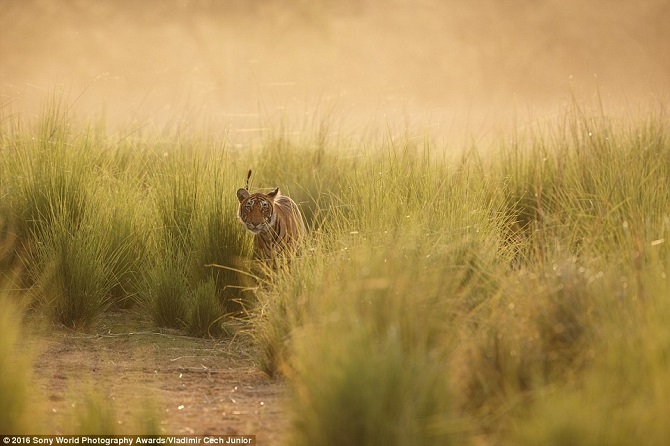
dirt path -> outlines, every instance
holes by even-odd
[[[132,434],[153,429],[163,434],[186,435],[256,435],[258,444],[279,444],[286,425],[286,418],[282,407],[285,400],[285,386],[269,379],[255,368],[249,356],[249,346],[238,340],[218,341],[184,337],[180,335],[147,330],[151,325],[133,319],[132,315],[122,313],[112,316],[89,334],[76,333],[53,328],[45,329],[46,322],[33,322],[41,327],[28,341],[34,354],[33,392],[41,417],[42,432],[67,434],[78,433],[77,426],[96,426],[95,421],[90,421],[90,413],[107,414],[116,434]]]

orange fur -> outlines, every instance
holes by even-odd
[[[268,262],[274,262],[282,256],[296,254],[300,243],[300,239],[304,236],[305,228],[301,213],[296,203],[290,198],[281,194],[278,188],[268,194],[258,193],[251,194],[246,188],[237,190],[237,197],[240,202],[238,217],[248,230],[254,234],[254,247],[255,255],[258,259]]]

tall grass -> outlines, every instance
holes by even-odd
[[[284,377],[290,384],[290,444],[416,444],[484,442],[494,444],[560,444],[571,439],[578,444],[595,444],[602,438],[625,444],[641,442],[641,426],[649,444],[666,444],[667,430],[656,424],[665,410],[670,373],[665,356],[670,226],[670,146],[667,122],[661,112],[626,120],[575,106],[550,126],[534,125],[493,147],[472,147],[455,156],[429,139],[390,136],[352,145],[341,136],[333,138],[323,126],[310,137],[292,138],[284,128],[256,146],[236,147],[215,139],[144,137],[117,143],[104,135],[76,131],[64,120],[50,116],[41,127],[3,133],[2,162],[3,207],[9,210],[18,240],[9,251],[26,265],[35,305],[69,326],[85,327],[111,308],[138,304],[157,324],[202,337],[231,335],[229,320],[242,320],[256,342],[258,366],[272,377]],[[249,167],[254,170],[252,189],[278,187],[302,205],[310,231],[299,257],[279,271],[254,279],[250,236],[237,221],[235,192]]]
[[[668,408],[669,395],[668,368],[668,298],[670,290],[665,272],[669,266],[667,257],[662,260],[657,257],[644,270],[644,276],[636,278],[635,269],[614,272],[600,279],[601,290],[619,298],[614,300],[610,299],[598,310],[602,316],[595,322],[600,332],[597,347],[587,352],[592,358],[590,367],[584,370],[579,379],[538,393],[532,410],[523,410],[512,426],[508,444],[567,444],[584,445],[607,444],[620,445],[636,443],[654,445],[666,444],[670,439],[670,431],[662,420]],[[633,283],[639,280],[644,283],[644,295],[629,291],[622,284]]]
[[[418,146],[406,140],[390,141],[356,159],[330,188],[337,201],[327,211],[307,253],[288,274],[281,274],[269,289],[259,294],[261,302],[255,321],[260,366],[270,375],[283,374],[294,384],[291,444],[456,443],[475,438],[526,444],[561,443],[563,432],[544,429],[554,421],[535,416],[536,430],[509,430],[510,421],[526,419],[526,409],[558,389],[575,388],[578,395],[591,374],[607,373],[597,365],[599,352],[606,348],[609,332],[631,312],[636,314],[655,289],[667,290],[666,268],[668,256],[667,239],[670,226],[667,159],[670,149],[663,119],[651,116],[639,122],[619,122],[602,114],[591,117],[577,108],[567,113],[563,123],[553,128],[536,128],[485,155],[470,150],[457,162],[446,163],[428,141]],[[662,388],[667,384],[667,367],[656,361],[649,383]],[[661,405],[636,415],[617,402],[620,411],[642,421],[661,413]],[[561,411],[584,401],[557,399]],[[667,439],[661,428],[652,442],[660,445]],[[637,441],[636,433],[623,431],[628,441]],[[553,399],[549,398],[545,416],[551,417]],[[654,336],[644,336],[645,342],[655,346]],[[612,405],[618,395],[602,403]]]
[[[29,409],[26,405],[29,391],[30,371],[30,361],[26,352],[20,352],[17,343],[20,333],[20,323],[21,315],[14,304],[10,301],[4,292],[0,292],[0,326],[2,326],[3,334],[0,338],[0,399],[3,405],[3,409],[0,413],[0,431],[7,434],[24,434],[30,431]]]
[[[236,272],[245,268],[244,260],[250,256],[251,241],[241,229],[236,216],[237,201],[234,193],[238,178],[233,175],[234,170],[225,168],[225,159],[218,160],[219,154],[198,146],[173,153],[168,153],[158,171],[150,181],[153,203],[156,215],[154,252],[158,257],[151,259],[144,293],[159,325],[182,328],[188,326],[192,334],[207,335],[224,332],[220,324],[226,316],[237,315],[251,303],[249,289],[255,286],[244,272]],[[206,308],[212,314],[206,315],[202,312]],[[211,296],[204,298],[206,288]],[[203,317],[211,322],[205,324]]]
[[[338,444],[408,444],[461,443],[467,424],[456,411],[449,385],[448,353],[455,338],[449,328],[488,288],[495,289],[495,283],[473,285],[467,275],[475,273],[484,281],[491,272],[484,266],[468,270],[460,264],[462,252],[444,247],[433,249],[423,245],[394,249],[366,245],[351,248],[328,261],[324,276],[310,288],[303,290],[299,298],[303,307],[301,325],[284,338],[290,351],[284,353],[282,370],[295,384],[292,444]],[[414,293],[416,280],[422,282],[422,293]],[[477,257],[478,247],[468,253]],[[408,264],[415,265],[417,269],[402,267]]]
[[[89,129],[75,132],[67,108],[55,100],[47,106],[42,121],[29,128],[10,121],[3,130],[2,158],[2,221],[3,239],[3,270],[18,262],[26,266],[20,285],[30,290],[31,304],[49,313],[55,321],[74,328],[86,328],[109,309],[126,308],[139,301],[160,326],[184,328],[188,326],[194,335],[222,334],[222,327],[202,326],[204,308],[213,313],[206,317],[216,326],[229,315],[238,315],[251,301],[249,276],[235,271],[244,268],[252,245],[236,221],[234,191],[243,175],[228,166],[229,160],[224,147],[195,140],[173,142],[160,140],[153,144],[135,140],[116,141],[112,138]],[[202,295],[203,283],[215,283],[213,301],[203,307],[205,300],[200,299],[200,311],[192,311],[195,296]],[[221,265],[227,268],[217,268],[207,265]]]

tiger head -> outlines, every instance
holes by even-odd
[[[240,203],[238,216],[247,229],[255,234],[268,232],[273,226],[276,220],[276,215],[274,207],[274,200],[279,194],[279,189],[277,188],[268,194],[258,193],[251,194],[247,189],[237,189],[237,197]]]

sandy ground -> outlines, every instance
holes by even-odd
[[[249,346],[238,340],[217,341],[192,338],[146,330],[146,324],[130,313],[118,313],[110,316],[89,334],[78,333],[55,328],[41,328],[27,340],[35,356],[32,388],[36,418],[41,422],[35,429],[54,434],[79,434],[78,427],[84,413],[111,413],[116,433],[136,435],[152,423],[165,435],[256,435],[258,444],[278,444],[286,427],[285,403],[287,390],[283,384],[269,379],[255,368],[249,357]],[[98,402],[97,406],[90,403],[91,398]]]

